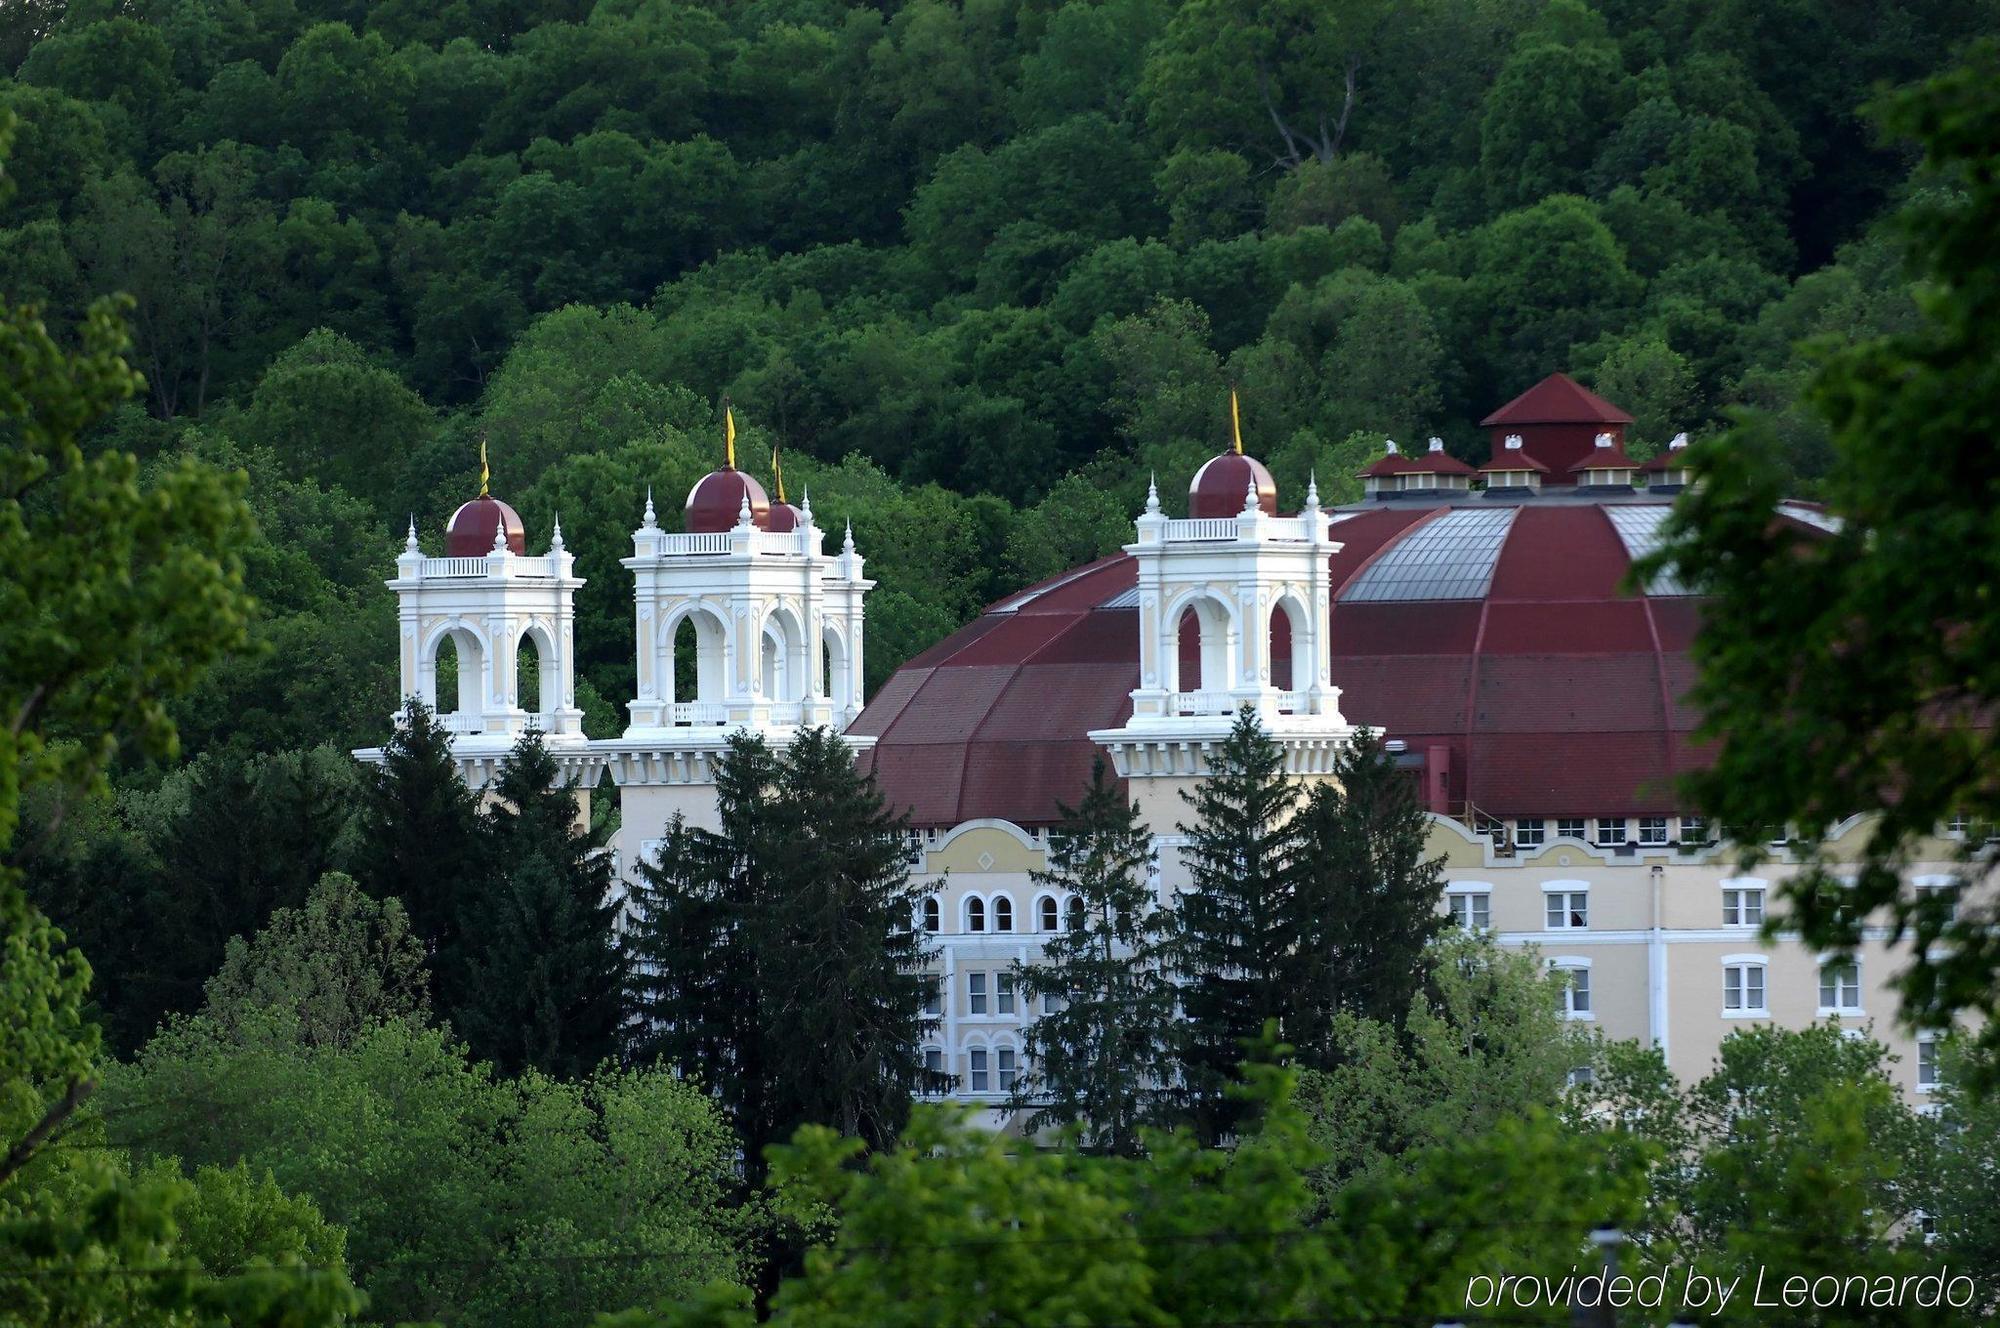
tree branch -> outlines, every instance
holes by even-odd
[[[1280,159],[1284,164],[1295,167],[1301,164],[1302,158],[1294,135],[1279,114],[1270,94],[1270,82],[1268,70],[1261,64],[1257,68],[1259,94],[1268,113],[1286,146],[1286,155]]]
[[[74,1079],[70,1083],[65,1095],[47,1111],[39,1122],[0,1159],[0,1184],[4,1184],[29,1161],[42,1144],[91,1096],[98,1084],[94,1079]]]

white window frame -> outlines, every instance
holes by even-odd
[[[935,894],[925,898],[920,904],[920,929],[928,933],[936,934],[942,931],[942,902]]]
[[[991,1056],[989,1047],[985,1045],[974,1045],[966,1048],[967,1073],[966,1078],[967,1092],[989,1093]]]
[[[1572,817],[1557,817],[1556,821],[1555,838],[1569,838],[1584,842],[1588,842],[1588,818]],[[1565,827],[1575,827],[1570,829]]]
[[[1637,842],[1641,847],[1664,847],[1670,842],[1668,818],[1664,817],[1638,817]]]
[[[1769,956],[1762,954],[1733,954],[1722,956],[1723,982],[1722,1017],[1726,1019],[1769,1018]],[[1747,971],[1738,982],[1739,998],[1743,1003],[1741,1008],[1732,1010],[1728,1006],[1730,974],[1736,968]],[[1757,986],[1762,1003],[1754,1006],[1749,1003],[1750,987],[1747,970],[1755,969],[1759,978]]]
[[[922,1049],[926,1072],[943,1075],[948,1074],[946,1058],[942,1047],[926,1043]]]
[[[1543,931],[1569,931],[1588,930],[1590,926],[1590,887],[1588,882],[1565,880],[1545,882],[1541,888],[1544,896]],[[1549,920],[1550,896],[1559,894],[1565,897],[1560,914],[1561,921],[1551,926]],[[1574,906],[1576,896],[1582,896],[1583,902],[1581,925],[1571,920],[1578,914]]]
[[[1766,915],[1769,899],[1769,882],[1762,878],[1746,877],[1725,877],[1718,883],[1722,892],[1722,925],[1726,928],[1751,930],[1761,926]],[[1738,918],[1742,916],[1744,898],[1753,893],[1757,895],[1758,920],[1752,922],[1730,919],[1729,912],[1732,894],[1737,896]]]
[[[968,934],[984,934],[987,930],[989,918],[985,897],[977,894],[968,894],[961,903],[962,930]]]
[[[1467,930],[1491,930],[1491,903],[1492,885],[1485,883],[1469,882],[1447,884],[1445,892],[1446,910],[1453,923]],[[1474,912],[1485,912],[1485,922],[1474,922]],[[1466,915],[1463,920],[1458,915],[1462,900]]]
[[[1547,822],[1545,818],[1521,818],[1516,820],[1514,830],[1514,844],[1520,848],[1541,848],[1547,841]]]
[[[1950,921],[1958,921],[1963,900],[1963,881],[1959,877],[1949,874],[1924,874],[1913,877],[1910,885],[1917,891],[1932,892],[1946,892],[1952,895],[1951,902]]]
[[[1004,1094],[1011,1094],[1021,1071],[1021,1057],[1017,1048],[1009,1042],[996,1042],[993,1047],[995,1091]]]
[[[1061,930],[1062,918],[1061,902],[1054,894],[1042,893],[1037,896],[1034,902],[1034,919],[1037,930],[1045,934],[1052,934]]]
[[[1618,847],[1626,845],[1629,841],[1630,825],[1629,818],[1621,817],[1596,817],[1597,833],[1595,843],[1601,847]]]
[[[967,1016],[986,1017],[989,1013],[989,997],[986,980],[987,974],[981,970],[968,970],[966,974]]]
[[[1579,973],[1583,975],[1580,983],[1573,977],[1563,985],[1561,1016],[1567,1020],[1581,1022],[1595,1021],[1594,996],[1590,975],[1593,960],[1579,956],[1556,956],[1547,961],[1547,970],[1574,975]],[[1576,1004],[1579,993],[1583,999],[1581,1008]]]
[[[1817,987],[1820,998],[1818,1012],[1819,1017],[1838,1017],[1845,1018],[1865,1015],[1864,1003],[1863,968],[1860,955],[1850,957],[1822,956],[1816,974]],[[1828,968],[1852,969],[1852,980],[1854,1004],[1850,1006],[1838,1003],[1845,994],[1844,985],[1838,976],[1834,979],[1835,1003],[1830,1004],[1824,1000]]]
[[[1940,1071],[1937,1060],[1937,1049],[1944,1035],[1935,1030],[1921,1030],[1915,1035],[1916,1051],[1913,1069],[1915,1074],[1915,1091],[1922,1094],[1929,1094],[1944,1086],[1945,1082]]]
[[[1681,816],[1679,820],[1679,837],[1682,842],[1706,842],[1708,834],[1706,819],[1696,816]]]
[[[999,970],[995,975],[994,1013],[999,1016],[1012,1016],[1017,1012],[1017,982],[1015,974],[1010,970]]]
[[[1015,929],[1015,921],[1012,897],[1004,892],[995,892],[989,897],[988,904],[990,929],[997,934],[1012,934]]]

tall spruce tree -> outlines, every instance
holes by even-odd
[[[828,1124],[878,1147],[892,1141],[906,1119],[912,1092],[933,1086],[920,1056],[928,991],[923,936],[911,926],[918,898],[902,843],[903,822],[888,811],[872,781],[857,772],[847,745],[829,730],[806,730],[778,757],[756,738],[734,738],[718,767],[719,831],[675,825],[655,862],[640,866],[631,933],[642,1054],[663,1057],[706,1082],[734,1118],[753,1182],[762,1174],[765,1149],[808,1123]]]
[[[1086,1149],[1137,1156],[1142,1126],[1163,1122],[1162,1104],[1175,1067],[1168,1050],[1175,1023],[1176,995],[1164,952],[1172,918],[1149,888],[1150,834],[1124,790],[1110,778],[1101,757],[1094,765],[1091,784],[1076,809],[1062,808],[1063,821],[1051,839],[1047,870],[1032,874],[1034,885],[1068,900],[1061,928],[1045,943],[1040,963],[1016,967],[1027,999],[1043,998],[1045,1011],[1025,1032],[1029,1068],[1016,1104],[1030,1109],[1029,1128],[1076,1123]]]
[[[584,824],[575,794],[537,730],[531,729],[509,754],[494,785],[495,800],[486,814],[494,874],[483,891],[462,899],[459,923],[466,959],[466,988],[452,1017],[475,1054],[508,1074],[531,1068],[562,1077],[582,1077],[619,1052],[624,1024],[628,961],[616,929],[613,863],[605,848],[609,830]]]
[[[1304,857],[1303,828],[1299,814],[1306,795],[1300,784],[1286,775],[1282,751],[1246,706],[1224,740],[1209,750],[1209,776],[1184,796],[1194,820],[1181,825],[1189,884],[1177,902],[1171,950],[1185,1016],[1177,1035],[1177,1053],[1189,1114],[1200,1135],[1211,1144],[1233,1132],[1241,1111],[1227,1091],[1250,1044],[1260,1036],[1268,1019],[1284,1020],[1291,1010],[1290,988],[1297,968],[1293,930]]]
[[[1333,782],[1313,786],[1302,811],[1303,855],[1290,921],[1298,966],[1286,1035],[1307,1064],[1326,1069],[1334,1060],[1332,1023],[1339,1010],[1400,1028],[1427,976],[1429,945],[1446,924],[1437,909],[1444,859],[1424,857],[1429,823],[1411,779],[1397,768],[1379,735],[1363,728],[1337,756]]]
[[[466,989],[467,975],[459,922],[464,901],[485,892],[490,876],[487,839],[479,812],[478,796],[463,782],[453,761],[451,739],[429,708],[413,696],[406,701],[401,721],[383,750],[383,762],[364,791],[353,876],[366,891],[378,899],[400,899],[416,937],[424,944],[431,971],[433,1007],[440,1018],[450,1023]]]
[[[754,1124],[762,1138],[771,1132],[761,1017],[762,986],[758,961],[763,909],[769,906],[763,867],[770,858],[768,805],[776,793],[776,759],[763,739],[738,732],[716,768],[720,833],[692,826],[676,815],[655,858],[637,863],[628,912],[627,938],[631,950],[635,1056],[643,1061],[663,1060],[702,1085],[717,1098],[745,1140]],[[751,1171],[762,1169],[761,1151],[745,1148]]]

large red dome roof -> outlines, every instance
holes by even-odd
[[[1247,493],[1255,485],[1260,508],[1268,515],[1277,515],[1277,489],[1270,471],[1256,458],[1231,451],[1209,459],[1195,474],[1190,485],[1188,515],[1192,518],[1232,518],[1244,510]]]
[[[1668,504],[1637,497],[1507,503],[1484,497],[1343,509],[1331,532],[1344,546],[1332,559],[1332,673],[1346,718],[1407,742],[1413,752],[1442,748],[1453,812],[1471,804],[1491,816],[1672,815],[1677,809],[1668,782],[1700,755],[1691,739],[1696,715],[1678,701],[1694,679],[1687,651],[1698,623],[1699,604],[1669,584],[1631,595],[1620,588],[1635,553],[1650,547]],[[878,741],[865,759],[889,798],[924,825],[949,825],[980,816],[1047,825],[1082,794],[1097,750],[1087,733],[1124,724],[1139,680],[1135,561],[1119,554],[1071,571],[991,606],[978,619],[906,664],[882,688],[851,728]]]

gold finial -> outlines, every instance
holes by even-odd
[[[479,497],[484,498],[489,496],[490,469],[487,456],[487,437],[482,433],[480,444],[480,460],[481,464]]]
[[[1242,455],[1244,450],[1241,432],[1237,390],[1233,382],[1230,387],[1230,414],[1232,431],[1233,449],[1236,454]]]
[[[776,488],[777,499],[780,504],[787,503],[783,479],[779,444],[774,440],[772,447],[771,460]]]
[[[723,400],[725,419],[726,463],[728,470],[736,470],[735,442],[736,432],[730,400],[726,395]]]

